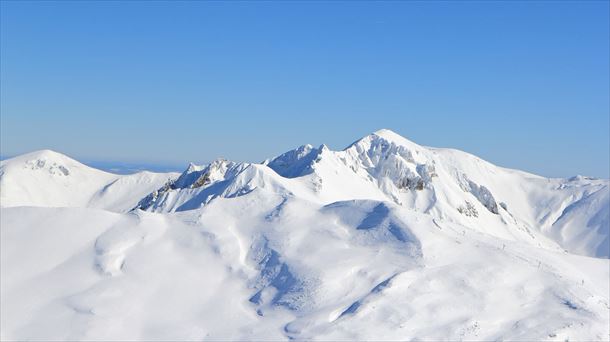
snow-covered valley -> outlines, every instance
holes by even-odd
[[[189,165],[182,174],[143,172],[120,176],[91,168],[54,151],[39,151],[2,161],[0,168],[1,240],[1,340],[9,340],[447,340],[610,340],[610,180],[578,176],[566,179],[543,177],[497,166],[462,151],[419,146],[389,130],[381,130],[360,139],[341,151],[306,145],[259,163],[242,163],[219,159],[207,165]]]

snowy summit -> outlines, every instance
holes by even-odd
[[[340,151],[306,145],[256,164],[218,159],[207,165],[190,164],[182,174],[142,172],[130,175],[117,175],[91,168],[59,153],[45,150],[19,156],[0,163],[1,247],[1,340],[192,340],[417,340],[610,340],[609,284],[610,280],[610,180],[582,177],[546,178],[516,170],[502,168],[462,151],[421,146],[384,128],[362,138]]]

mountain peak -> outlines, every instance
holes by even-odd
[[[401,146],[406,149],[412,151],[418,151],[422,149],[422,147],[415,143],[391,130],[387,129],[380,129],[354,142],[345,148],[344,151],[354,148],[359,149],[368,150],[372,146],[379,145],[379,144],[383,145],[387,144],[397,146]]]
[[[27,168],[36,169],[41,169],[47,167],[58,167],[60,166],[64,169],[70,167],[74,167],[78,165],[82,165],[81,163],[61,153],[46,149],[35,151],[4,160],[0,163],[7,168],[10,164],[16,167],[24,167],[24,164]]]
[[[43,150],[39,150],[27,153],[19,156],[20,157],[26,157],[29,159],[43,159],[56,160],[56,161],[69,159],[73,160],[73,159],[61,153],[48,149],[41,149]]]
[[[381,129],[372,133],[371,135],[380,137],[390,142],[393,142],[398,145],[408,146],[415,147],[419,146],[418,144],[391,130],[387,129]]]
[[[401,136],[395,132],[389,129],[382,128],[372,133],[375,135],[379,135],[378,136],[387,138],[396,137],[403,137]]]

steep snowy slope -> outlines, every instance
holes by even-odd
[[[142,172],[130,175],[116,175],[89,167],[59,153],[48,150],[44,150],[26,154],[0,162],[0,207],[27,206],[62,207],[94,207],[120,212],[130,210],[143,197],[177,175],[172,173],[164,174],[160,173]]]

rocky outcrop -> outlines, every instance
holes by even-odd
[[[458,180],[461,188],[466,192],[470,193],[486,208],[493,214],[499,214],[498,205],[490,190],[484,186],[476,184],[476,183],[468,179],[466,175],[462,175]]]
[[[148,195],[139,202],[134,209],[146,210],[157,205],[166,196],[173,191],[177,191],[185,189],[193,189],[206,188],[216,183],[224,180],[233,177],[244,169],[248,165],[229,161],[222,159],[218,159],[205,166],[199,166],[192,164],[174,181],[169,180],[166,184]]]
[[[175,181],[168,180],[162,187],[154,191],[142,199],[132,210],[139,209],[146,210],[153,206],[157,203],[158,199],[171,190],[176,188],[174,186]]]
[[[471,202],[467,201],[465,201],[465,205],[460,206],[457,208],[458,212],[466,216],[471,217],[478,217],[478,212],[475,207]]]

